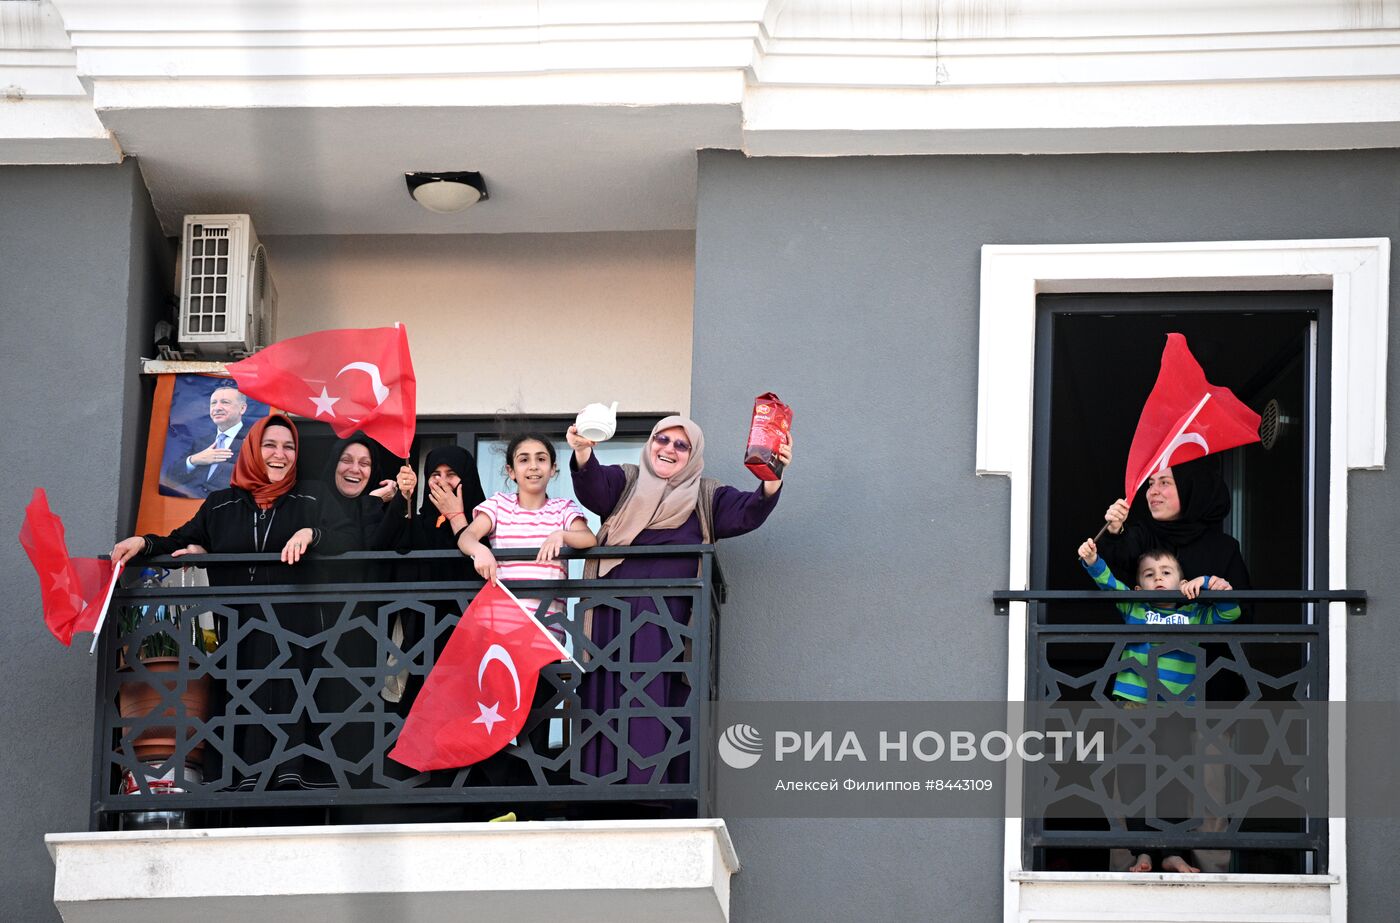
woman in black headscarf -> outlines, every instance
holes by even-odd
[[[335,443],[323,469],[322,480],[307,487],[346,522],[347,551],[389,550],[396,548],[407,527],[408,500],[416,485],[416,477],[410,467],[402,466],[394,479],[383,478],[376,462],[384,454],[368,436],[358,432]],[[315,693],[316,705],[326,713],[346,714],[345,725],[334,734],[335,755],[346,766],[358,766],[373,747],[375,725],[382,722],[382,711],[363,705],[374,697],[362,695],[362,685],[371,682],[376,689],[384,676],[379,666],[383,656],[376,631],[362,626],[375,624],[378,618],[376,602],[340,605],[337,627],[340,631],[325,649],[329,667],[347,671],[353,678],[323,678]],[[345,562],[318,562],[318,578],[325,583],[389,582],[391,567],[385,562],[349,561]],[[358,784],[355,774],[351,774],[352,785]]]
[[[433,448],[426,457],[423,468],[429,488],[436,485],[445,486],[459,496],[464,513],[449,516],[438,509],[428,488],[419,510],[403,534],[398,548],[403,551],[453,551],[451,558],[406,564],[400,568],[400,579],[412,581],[458,581],[479,579],[470,561],[458,550],[455,532],[465,528],[465,520],[485,500],[473,454],[457,444]],[[406,609],[399,613],[401,628],[399,648],[414,659],[414,672],[405,671],[389,678],[382,695],[398,705],[399,712],[406,716],[423,682],[425,657],[413,657],[412,651],[422,640],[427,629],[423,612],[417,609]],[[437,629],[447,619],[461,614],[462,608],[452,599],[434,601],[434,664],[451,633]],[[449,809],[437,812],[419,812],[434,820],[461,819]],[[391,762],[385,767],[392,774],[413,773],[402,766],[398,771]]]
[[[1193,578],[1207,575],[1224,578],[1234,590],[1250,590],[1251,578],[1236,539],[1223,531],[1223,522],[1231,509],[1231,498],[1213,459],[1202,459],[1166,468],[1148,478],[1130,512],[1125,499],[1119,499],[1105,513],[1107,529],[1097,548],[1115,574],[1136,574],[1139,556],[1152,549],[1165,549],[1175,554],[1185,576]]]
[[[328,504],[335,507],[348,523],[350,550],[376,551],[397,548],[409,521],[406,517],[408,502],[416,486],[416,476],[410,467],[403,465],[393,479],[385,478],[377,462],[376,444],[361,432],[335,442],[322,474],[322,482],[313,489]],[[380,567],[362,568],[347,562],[327,565],[326,579],[330,582],[382,579]]]
[[[1236,539],[1223,531],[1223,522],[1231,509],[1231,495],[1220,475],[1216,458],[1204,458],[1164,469],[1148,478],[1132,508],[1131,516],[1125,500],[1119,499],[1105,513],[1107,529],[1099,544],[1099,552],[1116,574],[1137,574],[1139,559],[1146,551],[1164,549],[1175,554],[1184,578],[1207,576],[1225,579],[1230,589],[1250,590],[1251,579]],[[1228,667],[1208,676],[1205,695],[1212,702],[1240,701],[1248,693],[1241,675]],[[1193,850],[1195,865],[1188,865],[1189,870],[1228,871],[1230,859],[1229,850]],[[1204,784],[1217,801],[1224,801],[1225,782],[1218,764],[1207,769]],[[1225,830],[1225,820],[1206,812],[1203,831]],[[1208,663],[1223,655],[1214,644],[1204,645]],[[1250,618],[1247,605],[1240,621]]]
[[[431,490],[425,490],[422,506],[402,534],[398,546],[401,551],[452,551],[454,556],[440,560],[416,562],[400,567],[400,579],[411,581],[454,581],[478,579],[469,560],[461,556],[457,546],[455,533],[465,527],[464,515],[460,513],[450,517],[438,509],[431,496]],[[426,457],[423,469],[429,486],[442,485],[459,495],[466,517],[485,500],[473,456],[468,450],[455,444],[433,448]],[[405,714],[423,680],[421,675],[406,676],[400,675],[387,682],[384,694],[390,701],[401,702]],[[402,633],[400,649],[407,652],[422,639],[426,628],[423,613],[417,610],[405,610],[400,614]],[[438,622],[462,611],[454,603],[439,602],[435,607]],[[435,649],[439,654],[448,637],[447,632],[435,632]]]
[[[430,489],[425,491],[421,507],[409,530],[409,543],[411,550],[458,550],[455,534],[467,524],[475,508],[485,501],[474,458],[468,450],[458,445],[439,446],[429,452],[425,461],[424,470],[429,488],[439,484],[447,487],[460,497],[462,513],[450,517],[439,510],[432,498]],[[418,579],[433,580],[478,579],[468,562],[459,558],[426,563]]]

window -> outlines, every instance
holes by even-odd
[[[512,432],[534,430],[559,437],[555,442],[561,473],[550,488],[549,495],[573,497],[571,481],[567,470],[569,451],[562,435],[573,422],[573,416],[534,416],[521,422],[490,417],[446,417],[420,418],[413,446],[413,459],[418,468],[419,490],[414,502],[415,509],[422,501],[425,479],[422,464],[429,451],[436,446],[454,444],[466,447],[474,456],[484,492],[488,496],[495,491],[509,489],[504,474],[504,450]],[[611,464],[637,461],[642,445],[655,421],[673,411],[661,411],[653,414],[619,414],[616,436],[598,447],[600,461]],[[338,438],[324,422],[300,420],[298,424],[303,446],[297,469],[299,479],[320,479],[324,477],[331,447]],[[381,449],[375,453],[376,470],[397,471],[397,460]],[[599,524],[590,514],[590,527],[596,529]]]
[[[1032,443],[1036,357],[1037,297],[1048,293],[1324,290],[1330,292],[1331,338],[1316,345],[1317,381],[1327,383],[1326,401],[1316,411],[1318,457],[1328,464],[1316,466],[1314,491],[1327,497],[1327,521],[1317,526],[1327,537],[1326,553],[1315,554],[1318,587],[1347,587],[1348,471],[1384,466],[1390,240],[1372,239],[1115,243],[1060,245],[983,245],[979,295],[979,356],[976,473],[1009,479],[1008,587],[1018,591],[1031,587],[1032,526]],[[1025,823],[1016,816],[1007,821],[1004,854],[1006,914],[1012,920],[1052,904],[1120,919],[1160,911],[1158,888],[1124,888],[1100,875],[1055,876],[1029,870],[1023,848]],[[1008,607],[1007,698],[1013,702],[1025,697],[1028,603],[1012,601]],[[1344,700],[1347,674],[1345,603],[1328,602],[1326,679],[1332,701]],[[1345,914],[1347,886],[1345,872],[1299,880],[1290,887],[1289,906],[1328,906],[1335,917]],[[1232,913],[1259,919],[1277,917],[1277,888],[1238,881],[1229,893]],[[1346,856],[1347,818],[1331,816],[1325,824],[1332,856]],[[1328,757],[1329,778],[1346,772],[1340,756]]]
[[[1157,375],[1166,332],[1182,332],[1211,383],[1228,388],[1247,404],[1261,410],[1272,401],[1283,424],[1270,441],[1211,456],[1195,464],[1217,469],[1232,498],[1232,516],[1223,526],[1240,540],[1253,588],[1309,589],[1318,556],[1325,556],[1326,534],[1316,535],[1316,523],[1326,522],[1326,497],[1316,495],[1314,426],[1316,345],[1329,313],[1330,292],[1299,292],[1043,295],[1038,299],[1032,565],[1031,586],[1075,590],[1092,586],[1073,551],[1102,524],[1102,512],[1122,491],[1123,469],[1140,411]],[[1254,816],[1242,805],[1249,788],[1246,774],[1220,764],[1197,766],[1169,761],[1167,753],[1145,751],[1141,763],[1096,776],[1076,772],[1096,816],[1027,817],[1026,868],[1099,871],[1125,866],[1126,850],[1111,857],[1112,833],[1128,837],[1118,803],[1130,799],[1114,783],[1133,774],[1168,781],[1146,801],[1144,828],[1196,842],[1195,863],[1207,872],[1306,873],[1325,869],[1325,841],[1316,821]],[[1196,679],[1180,694],[1224,712],[1229,702],[1326,701],[1326,607],[1277,602],[1246,605],[1239,625],[1311,627],[1300,633],[1267,639],[1226,624],[1184,646],[1196,660]],[[1028,617],[1026,700],[1059,703],[1114,703],[1109,691],[1128,634],[1091,634],[1092,626],[1120,626],[1121,621],[1108,596],[1102,601],[1034,605]],[[1254,752],[1256,742],[1243,739],[1260,722],[1241,713],[1239,719],[1219,717],[1239,753]],[[1232,811],[1190,810],[1178,821],[1154,815],[1152,805],[1169,803],[1180,802],[1236,805]],[[1265,834],[1272,836],[1268,848],[1245,848]],[[1117,577],[1131,587],[1135,579],[1119,567]]]

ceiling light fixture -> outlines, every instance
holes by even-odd
[[[406,185],[411,196],[421,205],[431,211],[439,213],[450,213],[463,210],[489,197],[482,173],[470,171],[437,171],[433,172],[411,172],[405,174]]]

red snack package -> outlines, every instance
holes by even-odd
[[[777,456],[778,447],[785,443],[791,426],[792,410],[773,393],[769,392],[755,398],[751,425],[745,456],[745,466],[761,480],[772,481],[781,479],[784,466]]]

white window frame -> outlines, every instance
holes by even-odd
[[[1347,475],[1353,469],[1379,470],[1384,467],[1390,239],[1360,239],[1086,244],[1082,245],[983,245],[981,262],[976,474],[1004,476],[1011,480],[1009,589],[1029,589],[1034,359],[1037,295],[1048,293],[1327,290],[1332,291],[1329,448],[1334,463],[1329,466],[1329,532],[1326,588],[1346,588]],[[1134,919],[1132,906],[1163,907],[1156,887],[1123,888],[1124,877],[1108,873],[1038,873],[1021,869],[1021,820],[1015,816],[1006,821],[1004,849],[1004,919],[1013,922],[1056,918],[1025,906],[1029,888],[1068,885],[1084,891],[1076,896],[1081,912],[1099,904],[1114,910],[1094,919]],[[1329,820],[1329,873],[1316,883],[1329,889],[1330,921],[1346,920],[1346,849],[1344,817]],[[1019,701],[1025,692],[1027,603],[1012,603],[1008,610],[1007,700]],[[1332,701],[1346,700],[1346,616],[1344,603],[1331,603],[1329,615],[1329,688]],[[1256,884],[1265,890],[1297,883],[1297,876],[1204,875],[1235,887]],[[1345,769],[1335,748],[1328,768],[1332,778],[1344,778]],[[1019,804],[1019,779],[1008,778],[1014,801]]]

